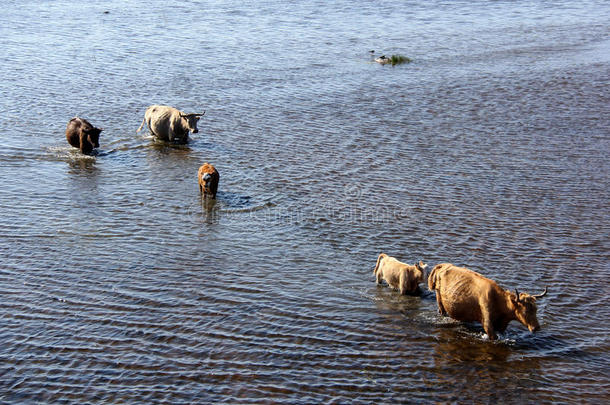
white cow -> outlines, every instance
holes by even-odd
[[[189,131],[193,133],[198,133],[197,123],[201,116],[205,115],[205,111],[201,114],[193,113],[187,114],[173,107],[160,105],[153,105],[147,108],[143,122],[136,132],[140,132],[146,123],[152,135],[160,140],[183,144],[188,142]]]

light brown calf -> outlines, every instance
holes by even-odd
[[[414,294],[419,292],[419,283],[423,282],[424,278],[426,265],[421,261],[415,265],[411,265],[401,262],[395,258],[391,257],[382,252],[378,257],[374,272],[377,284],[381,284],[383,278],[391,288],[400,290],[400,293],[404,295],[408,293]]]
[[[216,198],[219,180],[219,174],[217,170],[212,165],[208,163],[204,163],[198,170],[198,180],[200,191],[206,199],[208,195],[212,198]]]

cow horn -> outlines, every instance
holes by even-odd
[[[519,293],[517,289],[515,289],[516,298],[516,302],[519,302]]]
[[[548,286],[545,286],[545,289],[543,293],[537,295],[533,295],[534,298],[538,299],[543,297],[547,294],[548,290]]]

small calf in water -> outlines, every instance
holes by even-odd
[[[68,143],[72,146],[80,149],[82,153],[88,155],[92,153],[93,149],[99,147],[99,136],[103,129],[95,127],[85,119],[77,117],[74,117],[68,122],[66,130],[66,136]]]
[[[382,279],[386,281],[391,288],[399,290],[401,294],[416,294],[421,292],[419,288],[419,283],[423,282],[424,278],[426,265],[421,261],[413,266],[399,261],[395,258],[382,253],[378,257],[374,272],[377,284],[381,284]]]
[[[198,170],[198,182],[200,191],[206,199],[209,195],[212,198],[216,198],[219,180],[219,175],[218,171],[214,167],[214,166],[208,163],[204,163]]]

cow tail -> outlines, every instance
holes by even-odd
[[[145,117],[142,122],[142,123],[138,129],[137,129],[136,133],[140,132],[144,126],[146,121],[146,117]]]
[[[380,253],[377,260],[375,268],[373,273],[376,275],[377,273],[378,267],[379,269],[380,262],[384,255],[384,253]]]
[[[434,291],[436,288],[436,272],[440,267],[440,265],[436,265],[431,271],[428,277],[428,288],[430,291]]]

